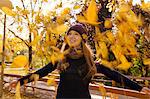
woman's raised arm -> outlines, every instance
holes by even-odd
[[[23,77],[24,78],[22,78],[17,81],[20,81],[20,85],[23,85],[24,83],[28,83],[34,80],[35,79],[31,76],[36,74],[40,76],[38,77],[41,78],[47,75],[49,75],[47,74],[55,70],[57,66],[57,64],[56,62],[54,66],[52,63],[48,63],[47,65],[33,73],[29,74],[28,75]]]
[[[128,86],[129,88],[134,90],[141,91],[143,87],[141,86],[137,83],[131,80],[124,75],[115,70],[109,68],[98,63],[96,63],[97,71],[98,73],[102,73],[113,80],[119,83],[121,83],[125,86]]]

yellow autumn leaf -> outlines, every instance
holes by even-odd
[[[96,22],[98,18],[97,15],[97,10],[96,1],[95,0],[91,0],[91,1],[87,10],[86,17],[88,21]]]
[[[105,28],[112,28],[112,24],[111,19],[105,19],[105,20],[104,24]]]
[[[107,36],[109,41],[112,43],[116,42],[115,41],[115,38],[113,33],[111,31],[107,31],[106,33],[106,37]]]
[[[61,15],[65,15],[70,13],[70,8],[65,8],[61,13]]]
[[[120,58],[121,63],[125,63],[128,62],[128,61],[124,55],[121,55]]]
[[[57,52],[60,52],[60,49],[54,46],[51,46],[52,49]]]
[[[23,10],[22,13],[24,15],[26,15],[30,13],[29,10]]]
[[[133,46],[126,46],[126,47],[128,50],[130,55],[134,56],[138,56],[138,54],[137,49]]]
[[[20,88],[20,82],[18,82],[16,88],[15,99],[21,99]]]
[[[57,77],[53,76],[49,76],[51,77],[48,77],[47,84],[49,86],[53,84],[55,84],[55,78]]]
[[[101,64],[111,69],[112,69],[112,63],[106,60],[103,60],[102,58],[101,63]]]
[[[82,7],[80,5],[76,5],[72,8],[75,10],[79,9],[80,8]]]
[[[2,7],[2,11],[7,15],[12,16],[16,16],[16,13],[10,9],[6,7]]]
[[[53,53],[50,58],[51,61],[53,65],[54,65],[57,59],[57,58]]]
[[[136,26],[138,25],[131,22],[128,22],[128,24],[133,31],[140,35],[141,35],[141,33],[138,26]]]
[[[57,16],[56,22],[61,25],[62,24],[63,24],[65,20],[65,16]]]
[[[31,42],[30,46],[38,45],[36,44],[39,42],[41,38],[41,36],[36,36],[34,40]]]
[[[150,7],[150,2],[145,3],[147,2],[142,2],[142,5],[140,7],[145,10],[148,10]]]
[[[20,68],[20,67],[24,68],[28,68],[28,60],[26,56],[22,55],[19,55],[15,57],[12,64],[11,65],[12,68]]]
[[[121,46],[119,45],[117,45],[113,46],[115,45],[111,46],[111,49],[114,54],[117,61],[119,62],[120,60],[120,56],[122,55],[121,51],[122,52]]]
[[[108,50],[107,46],[105,42],[99,42],[99,45],[101,50],[101,54],[103,59],[108,59]]]
[[[43,2],[48,2],[48,0],[43,0]]]
[[[100,28],[97,26],[95,26],[95,31],[96,35],[101,34]]]
[[[150,58],[146,58],[148,59],[143,59],[144,66],[145,65],[150,65]]]
[[[86,34],[82,34],[82,38],[86,40],[88,39],[88,36]]]
[[[13,7],[13,6],[10,0],[0,0],[0,9],[3,7],[8,7],[6,8],[12,9]]]
[[[126,63],[122,63],[115,67],[117,68],[117,69],[126,71],[127,73],[127,71],[132,65],[132,63],[128,62],[124,62]]]
[[[89,5],[87,10],[86,11],[85,16],[84,14],[85,18],[86,19],[81,18],[77,20],[82,23],[87,23],[93,25],[97,25],[101,23],[96,21],[98,21],[97,11],[99,10],[97,10],[96,1],[95,0],[91,0],[90,4]]]
[[[32,76],[31,81],[33,79],[34,80],[34,84],[36,84],[36,83],[39,79],[39,74],[32,74]]]
[[[105,89],[103,84],[101,82],[99,85],[99,90],[103,98],[104,99],[106,99],[107,93],[106,89]]]
[[[51,32],[57,34],[58,35],[64,33],[68,30],[69,27],[67,25],[61,24],[63,25],[58,25],[54,28],[50,28]]]

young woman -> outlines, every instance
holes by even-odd
[[[58,69],[60,72],[60,82],[57,90],[57,94],[56,98],[91,98],[89,91],[89,84],[91,80],[91,78],[95,73],[99,72],[104,74],[117,82],[121,83],[123,82],[125,86],[127,86],[134,90],[141,91],[141,90],[147,92],[149,91],[150,92],[148,88],[143,88],[135,82],[132,81],[128,78],[118,72],[114,70],[112,70],[104,66],[99,64],[98,61],[96,64],[94,61],[92,57],[91,51],[87,44],[86,40],[81,36],[86,33],[87,33],[84,27],[80,24],[76,24],[69,29],[67,34],[66,39],[67,44],[70,49],[69,55],[68,53],[66,56],[66,62],[69,65],[63,66],[60,63],[58,66],[58,62],[54,65],[51,64],[53,63],[50,63],[45,66],[32,74],[30,74],[18,80],[22,86],[24,83],[25,82],[29,82],[33,81],[32,77],[30,77],[34,74],[38,74],[40,78],[45,76],[49,73],[56,69]]]

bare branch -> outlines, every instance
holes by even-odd
[[[15,32],[11,31],[13,30],[8,29],[13,35],[14,33],[14,36],[18,38],[26,44],[26,46],[28,46],[29,48],[29,46],[28,42],[24,40],[20,37],[15,34]]]

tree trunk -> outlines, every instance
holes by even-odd
[[[31,71],[33,69],[32,64],[31,66],[32,60],[32,46],[33,45],[29,46],[29,64]],[[29,42],[31,43],[32,42],[31,33],[29,33]]]
[[[2,63],[0,77],[1,75],[0,80],[0,99],[3,99],[3,83],[4,75],[4,71],[5,57],[5,41],[6,37],[5,39],[6,29],[6,13],[4,16],[4,28],[3,41],[3,46],[2,59]]]

